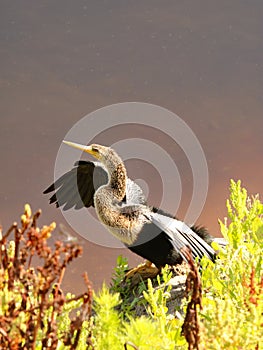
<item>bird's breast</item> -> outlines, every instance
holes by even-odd
[[[100,200],[100,198],[95,198],[95,208],[97,215],[99,219],[104,225],[108,230],[111,233],[123,243],[127,245],[133,244],[141,230],[145,222],[144,217],[141,217],[138,212],[130,210],[123,210],[126,209],[116,204],[113,205],[111,201]]]

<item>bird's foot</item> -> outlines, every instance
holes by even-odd
[[[153,278],[157,276],[160,271],[161,270],[154,265],[154,264],[147,260],[145,263],[139,265],[135,268],[132,269],[127,272],[125,278],[126,280],[129,279],[131,280],[131,285],[134,286],[138,284],[141,280],[145,280],[149,278]]]

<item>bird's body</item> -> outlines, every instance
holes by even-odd
[[[55,191],[49,202],[56,202],[57,206],[64,206],[64,210],[73,207],[77,209],[84,206],[88,207],[93,205],[100,221],[107,229],[133,252],[152,262],[159,268],[166,264],[174,265],[184,260],[183,247],[190,246],[193,256],[201,258],[204,254],[213,260],[215,253],[209,244],[213,240],[202,228],[192,227],[192,229],[169,214],[148,205],[140,187],[127,177],[126,169],[121,159],[113,149],[99,145],[84,146],[69,142],[64,142],[71,146],[78,148],[91,154],[101,162],[103,166],[89,162],[81,161],[77,163],[77,167],[65,174],[47,189],[44,193]],[[98,175],[96,180],[96,170]]]

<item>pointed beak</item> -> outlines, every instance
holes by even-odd
[[[82,145],[77,143],[72,142],[63,140],[63,144],[64,143],[70,146],[78,149],[84,152],[86,152],[90,154],[96,158],[98,158],[98,154],[95,152],[93,150],[91,146]]]

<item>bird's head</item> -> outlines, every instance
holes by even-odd
[[[72,142],[66,141],[62,142],[70,146],[81,150],[90,154],[102,163],[103,163],[107,170],[110,176],[112,176],[114,172],[118,171],[117,172],[117,176],[122,175],[124,180],[123,179],[124,186],[125,188],[125,183],[127,174],[126,173],[126,169],[123,162],[116,152],[112,149],[112,148],[96,144],[92,144],[88,146],[83,145]]]
[[[108,155],[110,151],[110,148],[108,147],[96,144],[92,144],[88,146],[68,141],[63,140],[63,144],[64,143],[70,146],[78,149],[88,153],[92,155],[95,158],[101,161],[102,162],[104,162]]]
[[[121,159],[115,151],[109,147],[104,146],[96,144],[92,144],[89,146],[87,146],[67,141],[62,142],[70,146],[91,154],[94,158],[98,159],[102,163],[103,163],[106,168],[108,172],[112,182],[118,181],[118,187],[122,189],[121,195],[118,194],[122,200],[123,196],[124,198],[126,187],[126,177],[127,177],[125,165]]]

